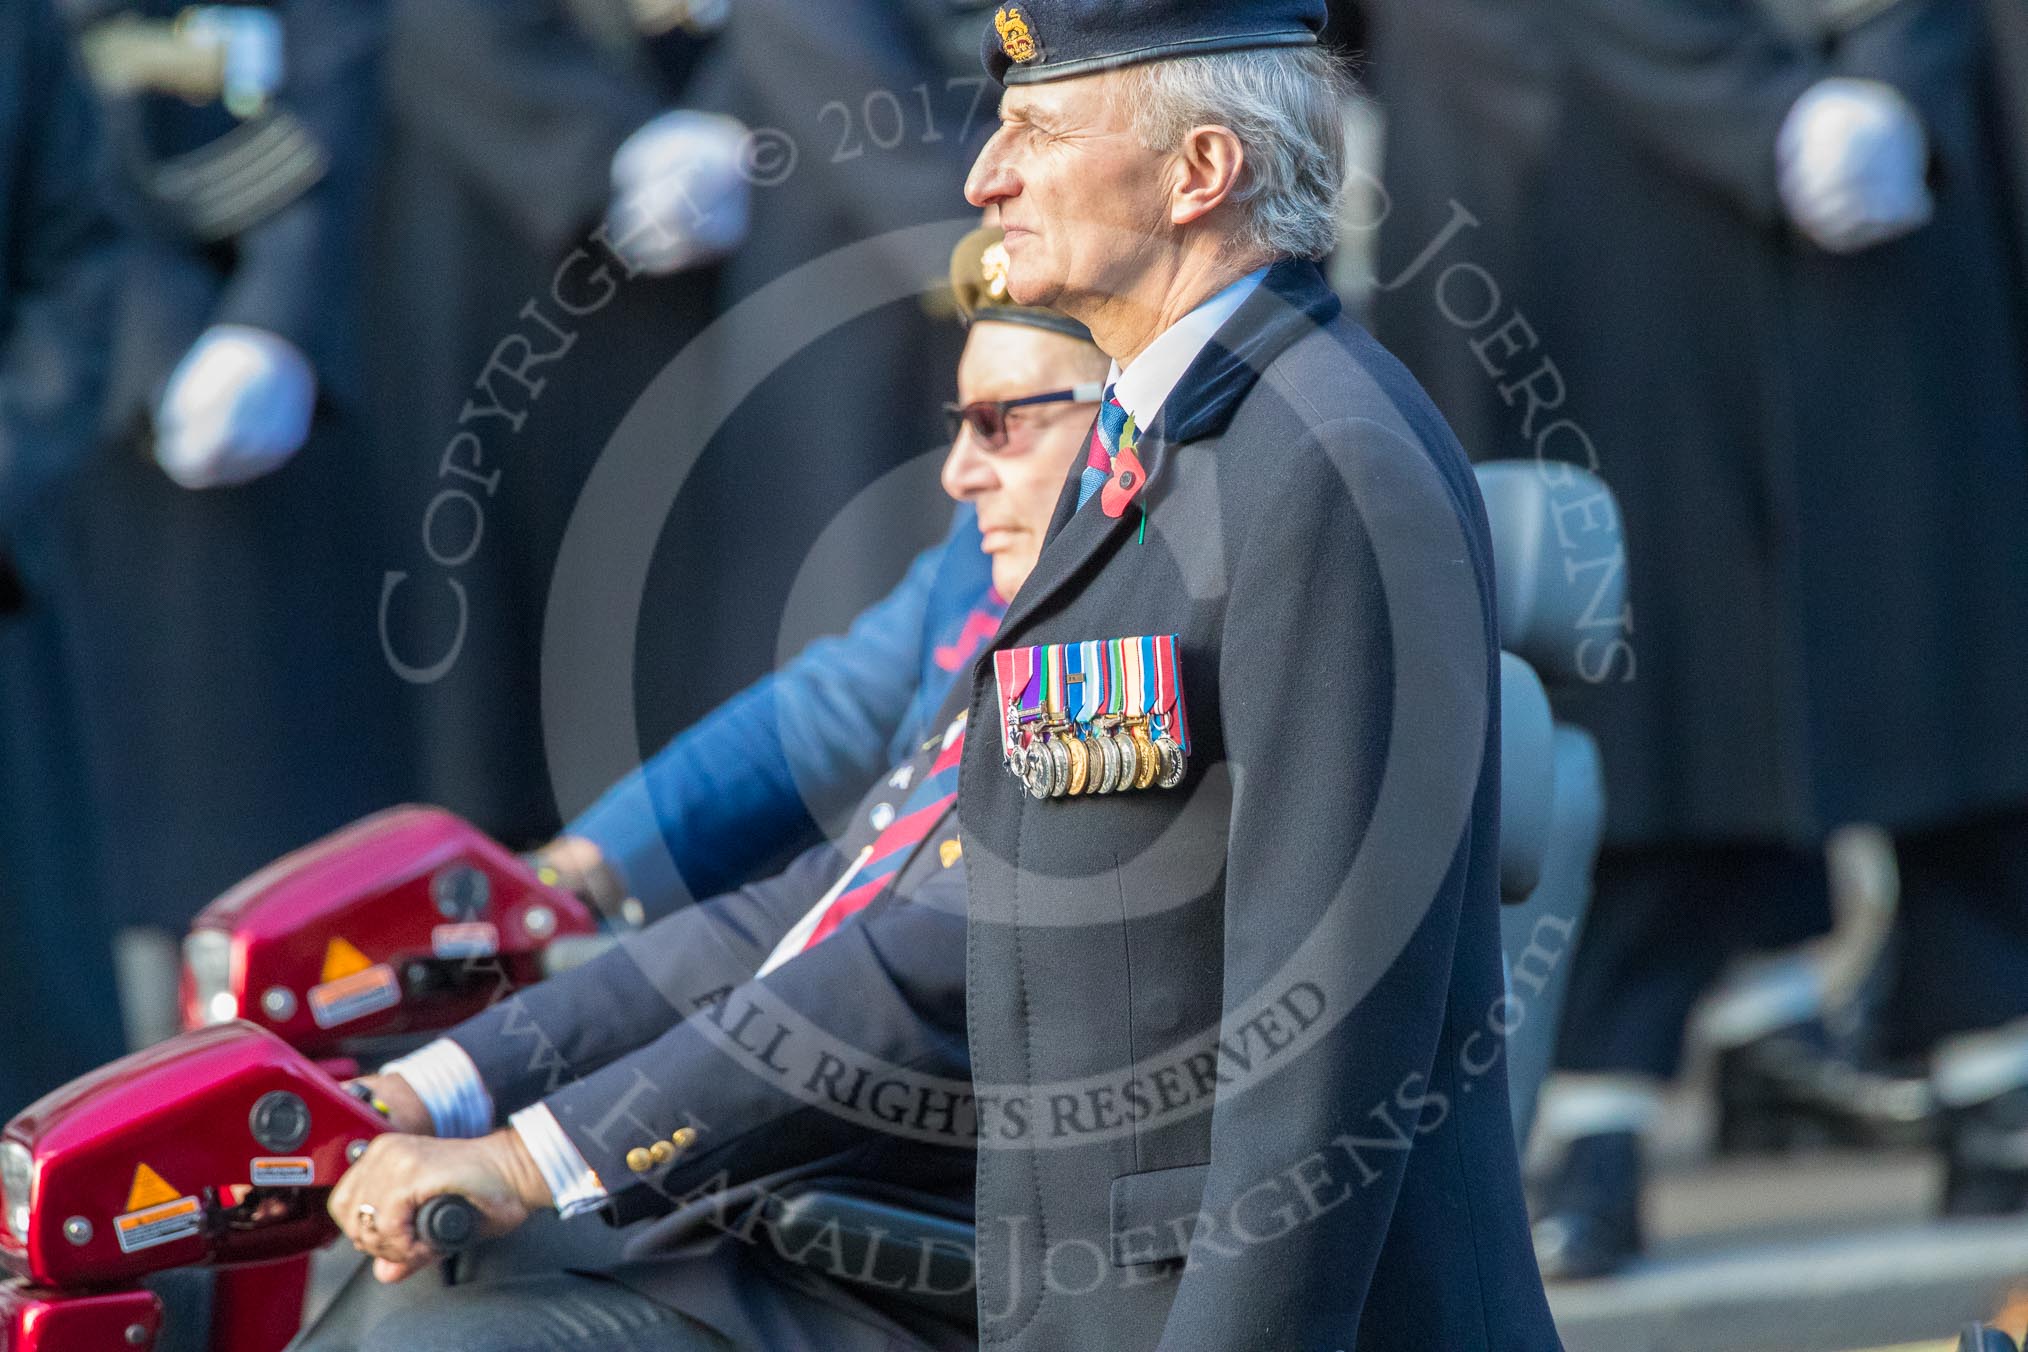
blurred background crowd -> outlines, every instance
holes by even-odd
[[[998,98],[977,63],[994,0],[291,0],[267,5],[0,0],[0,963],[16,1025],[0,1042],[0,1107],[7,1111],[170,1027],[177,938],[200,906],[268,861],[368,812],[402,801],[439,803],[524,848],[585,807],[551,772],[581,720],[567,673],[592,627],[636,623],[633,744],[652,750],[888,585],[949,520],[934,481],[960,333],[940,282],[951,242],[976,222],[959,191]],[[1592,618],[1558,711],[1595,735],[1606,763],[1607,833],[1537,1134],[1537,1250],[1552,1278],[1594,1277],[1653,1260],[1656,1164],[1837,1146],[1874,1162],[1823,1176],[1795,1154],[1742,1190],[1787,1219],[1844,1190],[1885,1211],[2012,1218],[2028,1206],[2028,5],[2006,0],[1346,0],[1331,29],[1365,89],[1345,111],[1357,160],[1333,282],[1432,392],[1473,456],[1585,465],[1615,494],[1562,522],[1570,576],[1627,577],[1630,603]],[[675,440],[628,412],[670,381],[701,445],[655,537],[646,585],[595,615],[551,586],[571,531],[601,531],[579,497],[614,444]],[[1626,551],[1585,555],[1586,514],[1619,511]],[[843,319],[811,341],[783,338],[781,315],[834,306]]]

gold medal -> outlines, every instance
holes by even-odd
[[[1087,746],[1067,724],[1060,728],[1061,743],[1068,757],[1068,773],[1064,796],[1075,797],[1084,794],[1089,784],[1090,754]]]
[[[1156,782],[1161,789],[1168,790],[1178,787],[1183,780],[1187,770],[1187,756],[1179,742],[1165,734],[1156,740],[1155,746],[1160,758],[1161,769]]]
[[[1146,790],[1154,784],[1162,768],[1161,759],[1148,732],[1148,720],[1144,715],[1128,719],[1128,727],[1137,758],[1136,772],[1131,786],[1137,790]]]

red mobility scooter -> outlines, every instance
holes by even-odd
[[[300,1328],[311,1254],[338,1235],[324,1208],[331,1188],[387,1123],[341,1083],[362,1065],[457,1022],[546,972],[545,959],[597,933],[591,910],[465,822],[435,809],[402,808],[375,816],[276,862],[205,909],[187,939],[182,994],[186,1032],[115,1062],[40,1100],[7,1124],[0,1146],[0,1259],[13,1279],[0,1287],[0,1352],[129,1352],[157,1347],[165,1337],[163,1300],[144,1280],[176,1268],[216,1269],[208,1295],[210,1352],[278,1352]],[[462,1198],[436,1198],[416,1217],[419,1235],[446,1254],[470,1239],[477,1215]]]

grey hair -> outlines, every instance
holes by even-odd
[[[1115,94],[1128,100],[1135,134],[1146,148],[1160,152],[1176,151],[1190,128],[1215,124],[1232,130],[1245,150],[1245,168],[1230,201],[1239,207],[1247,226],[1233,248],[1246,254],[1322,259],[1337,246],[1337,212],[1345,181],[1344,103],[1355,96],[1351,80],[1337,60],[1319,46],[1246,50],[1166,60],[1125,68]]]

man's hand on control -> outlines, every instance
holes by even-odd
[[[573,893],[606,922],[637,928],[643,922],[638,902],[629,898],[627,886],[596,844],[585,838],[565,835],[523,857],[524,861],[544,884]]]
[[[359,1076],[353,1083],[363,1087],[371,1093],[373,1106],[383,1111],[397,1132],[420,1136],[435,1136],[435,1126],[426,1106],[407,1080],[399,1074],[382,1074]]]
[[[434,1264],[441,1257],[414,1235],[414,1214],[426,1199],[452,1193],[468,1199],[480,1213],[482,1236],[499,1237],[523,1225],[534,1210],[554,1205],[548,1186],[517,1132],[505,1129],[475,1140],[445,1141],[394,1133],[375,1138],[334,1189],[328,1207],[330,1215],[354,1246],[374,1259],[374,1276],[383,1283],[396,1283]]]
[[[1841,254],[1856,253],[1912,233],[1928,223],[1936,207],[1928,187],[1929,139],[1917,111],[1897,89],[1881,81],[1836,77],[1819,82],[1803,94],[1787,116],[1776,143],[1780,194],[1796,229],[1826,250]]]

